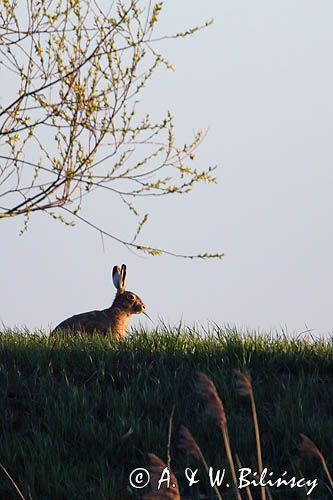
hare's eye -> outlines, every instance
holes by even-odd
[[[132,294],[128,294],[128,298],[130,301],[134,301],[135,300],[135,296]]]

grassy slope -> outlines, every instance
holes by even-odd
[[[128,487],[128,475],[131,470],[147,464],[146,452],[154,452],[165,460],[168,422],[171,409],[175,403],[172,445],[172,465],[183,489],[185,485],[183,470],[187,466],[196,467],[196,463],[177,448],[179,424],[187,425],[200,444],[209,464],[221,469],[226,466],[223,441],[214,423],[204,412],[203,404],[194,391],[195,372],[203,371],[213,378],[225,406],[233,451],[238,452],[244,466],[256,468],[256,456],[249,402],[236,393],[234,368],[248,369],[252,375],[261,432],[264,461],[277,477],[286,469],[289,477],[300,469],[304,477],[321,477],[321,484],[312,495],[312,500],[328,498],[325,478],[316,459],[300,457],[295,446],[298,433],[302,432],[311,437],[325,455],[332,471],[333,417],[333,355],[332,342],[308,343],[302,340],[274,339],[262,336],[255,337],[222,330],[204,340],[188,330],[149,334],[140,331],[123,343],[101,338],[70,338],[53,341],[45,337],[9,334],[0,334],[0,423],[1,427],[0,462],[8,469],[26,496],[34,500],[73,499],[93,500],[140,498],[141,490],[131,494]],[[17,498],[8,479],[0,476],[0,499]],[[304,498],[300,494],[294,497],[280,490],[280,495],[274,493],[274,498]],[[201,493],[214,494],[202,478],[200,485]],[[199,487],[191,487],[190,498],[199,498]]]

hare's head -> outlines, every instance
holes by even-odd
[[[142,313],[145,314],[145,305],[139,296],[134,293],[130,291],[125,291],[126,283],[126,278],[127,272],[126,265],[122,264],[121,269],[117,266],[114,266],[112,273],[113,281],[114,285],[117,289],[117,293],[114,301],[112,307],[116,307],[129,314],[138,314]]]

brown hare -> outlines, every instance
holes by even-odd
[[[96,331],[105,334],[111,330],[113,337],[120,339],[126,336],[126,330],[130,317],[134,314],[138,314],[143,313],[148,316],[145,312],[145,305],[139,296],[132,292],[125,290],[127,269],[124,263],[121,268],[114,266],[112,273],[113,283],[117,290],[116,296],[111,306],[108,309],[91,311],[73,316],[63,321],[52,331],[51,336],[57,332],[84,332],[91,334]]]

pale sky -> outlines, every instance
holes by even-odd
[[[182,319],[187,324],[200,323],[206,327],[210,321],[251,329],[287,329],[291,334],[313,328],[313,335],[332,333],[333,179],[333,70],[332,66],[333,32],[333,3],[329,0],[280,0],[276,2],[264,0],[210,0],[205,2],[189,0],[166,0],[160,26],[167,34],[215,17],[214,26],[185,41],[165,41],[159,48],[175,64],[176,72],[160,72],[147,89],[144,103],[153,115],[170,109],[176,118],[176,133],[179,143],[189,140],[196,129],[209,128],[209,134],[198,152],[197,167],[218,164],[218,186],[200,186],[187,197],[175,197],[151,203],[151,221],[143,230],[141,241],[179,252],[194,253],[207,250],[225,252],[222,261],[189,261],[168,257],[141,257],[108,239],[103,247],[99,234],[81,224],[72,230],[41,215],[32,217],[29,231],[19,238],[22,219],[1,221],[0,257],[2,278],[0,320],[7,326],[50,327],[71,315],[93,309],[103,309],[112,303],[114,292],[110,272],[114,264],[126,263],[128,268],[128,289],[138,293],[147,304],[147,311],[157,325],[160,318],[173,325]],[[90,216],[105,229],[128,239],[132,235],[127,225],[128,213],[114,213],[112,199],[109,206],[90,203]]]

